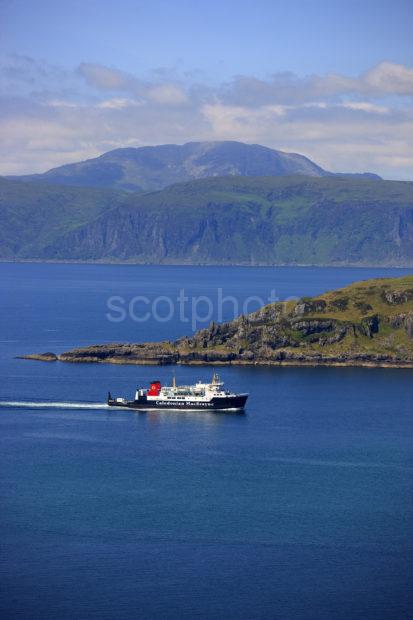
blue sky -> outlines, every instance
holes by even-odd
[[[413,178],[413,24],[413,2],[404,0],[387,1],[263,0],[191,1],[72,0],[0,0],[1,41],[0,82],[3,94],[0,103],[0,128],[4,143],[0,145],[0,174],[41,171],[53,166],[90,157],[115,147],[193,140],[237,139],[303,153],[331,170],[374,170],[389,178]]]
[[[252,74],[261,77],[279,71],[291,71],[298,74],[337,72],[355,75],[386,59],[405,64],[413,64],[413,4],[411,0],[382,1],[378,0],[289,0],[277,1],[259,0],[161,1],[55,0],[3,1],[3,45],[5,50],[43,59],[70,68],[84,61],[112,65],[129,72],[146,72],[158,67],[174,68],[179,71],[201,70],[212,80],[228,79],[236,74]]]

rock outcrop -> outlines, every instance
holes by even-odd
[[[344,289],[327,293],[316,298],[270,304],[256,312],[222,324],[211,323],[210,327],[198,331],[192,336],[185,336],[173,342],[167,341],[155,343],[97,345],[75,349],[57,356],[51,353],[31,355],[26,358],[48,361],[55,359],[64,362],[99,362],[127,364],[236,364],[301,365],[337,365],[413,367],[413,275],[404,278],[366,281],[354,284]]]

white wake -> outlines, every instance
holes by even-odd
[[[107,403],[96,403],[74,402],[52,402],[46,401],[42,402],[36,401],[0,401],[0,407],[34,408],[54,408],[65,409],[69,408],[76,409],[103,409],[108,407]]]

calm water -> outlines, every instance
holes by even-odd
[[[194,297],[209,296],[215,319],[219,313],[218,286],[242,306],[250,293],[265,300],[273,288],[280,298],[318,293],[363,278],[407,273],[403,270],[283,268],[279,269],[0,264],[1,309],[0,504],[1,513],[0,612],[3,618],[82,619],[171,618],[372,620],[408,618],[412,607],[411,582],[412,542],[412,455],[413,371],[388,369],[223,368],[221,374],[232,388],[251,392],[246,414],[112,412],[100,406],[108,390],[130,396],[136,383],[146,383],[155,376],[169,382],[172,368],[96,365],[44,364],[14,359],[17,354],[35,351],[61,351],[78,344],[169,338],[191,332],[191,321],[182,321],[176,308],[170,321],[135,322],[129,314],[123,322],[108,321],[107,298],[121,296],[126,309],[137,294],[149,298],[134,307],[166,316],[170,309],[168,300],[155,301],[158,294],[175,299],[183,287],[190,306]],[[209,377],[211,368],[177,368],[177,379],[183,382]],[[223,317],[230,318],[233,302],[226,302]]]

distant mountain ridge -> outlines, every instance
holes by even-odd
[[[73,186],[119,189],[130,191],[154,191],[176,183],[218,176],[279,176],[302,175],[314,177],[334,176],[334,174],[325,170],[303,155],[280,151],[256,144],[249,144],[233,141],[218,141],[216,142],[190,142],[183,145],[169,144],[165,145],[115,149],[95,158],[76,163],[64,165],[41,174],[28,175],[7,178],[18,180],[49,183]],[[372,178],[381,178],[371,173],[345,176],[366,176]]]
[[[315,265],[413,266],[413,183],[337,176],[319,178],[298,175],[290,177],[221,177],[201,179],[171,186],[163,190],[144,194],[101,189],[65,187],[0,179],[0,259],[68,260],[165,264]]]

